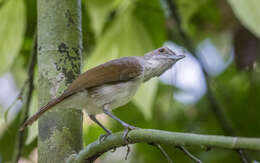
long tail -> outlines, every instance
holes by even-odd
[[[69,96],[61,95],[61,96],[55,99],[54,99],[47,104],[41,108],[40,109],[40,110],[31,117],[25,121],[23,125],[21,126],[20,131],[23,131],[26,127],[30,125],[34,122],[44,113],[48,110],[52,108],[54,106],[62,101]]]

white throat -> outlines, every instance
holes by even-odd
[[[151,60],[147,60],[143,63],[145,63],[144,70],[144,81],[147,81],[152,78],[152,77],[159,76],[164,72],[167,67],[169,67],[167,63],[162,63],[162,60],[149,59]]]

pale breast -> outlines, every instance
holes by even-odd
[[[102,113],[102,107],[106,104],[108,104],[110,110],[117,108],[124,105],[130,101],[135,94],[142,81],[142,79],[137,79],[126,82],[124,82],[109,84],[107,84],[89,89],[88,90],[88,95],[86,100],[87,104],[85,108],[87,113],[90,114],[97,114]]]
[[[108,104],[109,109],[111,110],[119,107],[124,105],[130,101],[135,94],[138,88],[142,82],[142,78],[138,78],[138,79],[127,81],[129,82],[123,82],[108,84],[104,84],[104,85],[91,88],[79,92],[69,97],[65,100],[58,104],[60,106],[58,107],[67,108],[71,108],[84,109],[88,114],[92,114],[93,115],[103,113],[102,109],[105,104]]]

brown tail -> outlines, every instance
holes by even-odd
[[[34,122],[45,112],[50,109],[57,104],[64,100],[67,96],[63,95],[61,95],[61,96],[55,99],[54,99],[47,104],[41,108],[40,109],[40,110],[31,117],[25,121],[25,123],[21,126],[20,131],[23,131],[26,127],[30,125]]]

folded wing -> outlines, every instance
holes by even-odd
[[[108,83],[117,82],[123,82],[128,81],[132,79],[134,79],[142,75],[143,73],[143,68],[138,58],[134,57],[123,57],[125,58],[116,59],[105,63],[95,67],[89,70],[82,74],[76,79],[75,79],[64,93],[60,96],[52,100],[47,104],[39,109],[39,111],[30,118],[24,123],[20,129],[21,130],[22,130],[29,125],[30,125],[35,121],[45,112],[57,104],[61,102],[65,99],[78,92],[82,90],[101,85]]]

